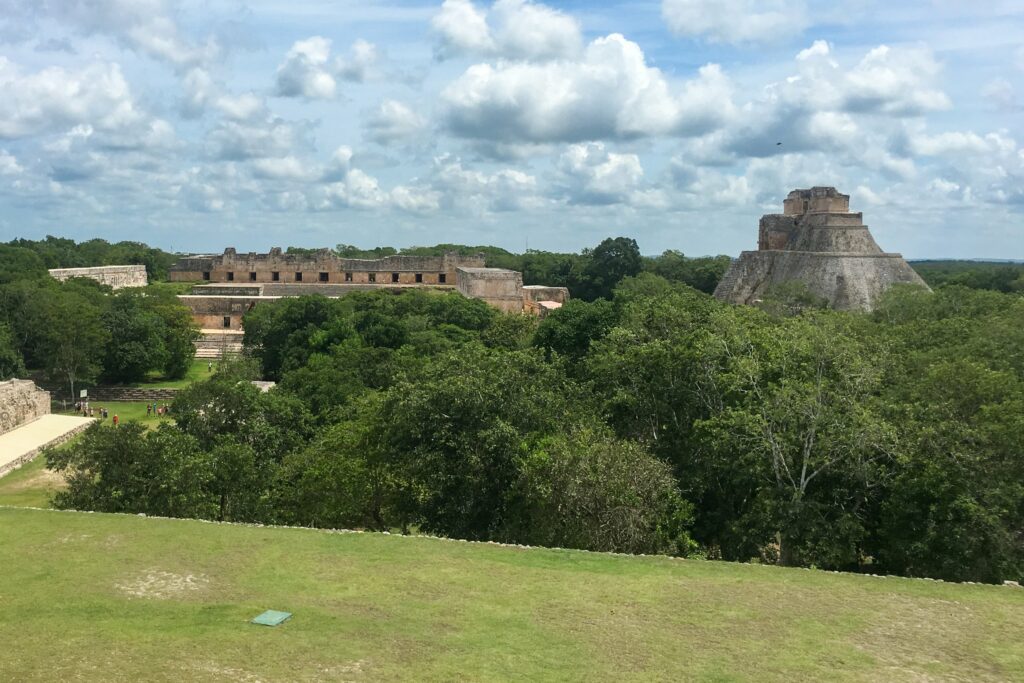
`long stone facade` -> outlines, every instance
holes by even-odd
[[[758,251],[744,251],[731,265],[715,291],[716,298],[739,304],[756,304],[774,287],[785,282],[798,281],[804,283],[813,294],[825,298],[831,307],[841,310],[871,310],[885,290],[897,282],[928,287],[899,253],[883,253],[863,221],[861,212],[849,212],[849,196],[838,192],[833,187],[815,187],[790,192],[783,204],[783,214],[764,215],[759,222]]]
[[[392,256],[374,260],[341,259],[327,249],[318,250],[314,256],[285,254],[278,247],[265,254],[239,255],[230,247],[219,256],[193,256],[182,259],[170,270],[170,280],[177,281],[203,282],[193,287],[191,294],[178,297],[192,312],[194,320],[204,330],[240,331],[243,316],[258,304],[282,298],[314,294],[335,298],[357,291],[378,289],[399,290],[410,288],[457,291],[470,298],[478,298],[505,312],[528,312],[543,316],[569,299],[568,289],[561,287],[523,287],[521,272],[485,267],[483,255],[465,257],[452,252],[436,257]]]
[[[249,253],[239,255],[234,248],[227,248],[222,255],[194,256],[179,260],[169,271],[169,280],[183,282],[201,281],[215,283],[257,283],[346,284],[389,285],[454,285],[458,267],[484,267],[483,255],[463,256],[456,253],[447,253],[442,256],[416,256],[398,255],[375,259],[349,259],[339,257],[329,249],[320,249],[312,255],[284,253],[280,248],[272,248],[268,254]]]
[[[116,289],[131,287],[145,287],[148,283],[145,265],[115,265],[110,266],[52,269],[48,271],[51,276],[60,281],[78,277],[91,279]]]
[[[11,379],[0,383],[0,434],[8,432],[18,427],[22,426],[50,413],[50,393],[40,389],[30,380]]]

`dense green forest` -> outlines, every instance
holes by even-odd
[[[71,239],[48,236],[43,240],[15,239],[5,244],[0,242],[0,280],[10,264],[17,264],[17,268],[9,268],[13,271],[27,268],[44,269],[103,266],[108,265],[145,265],[150,279],[166,280],[169,267],[178,259],[177,255],[141,243],[124,241],[112,244],[102,239],[94,239],[79,243]]]
[[[179,378],[185,376],[195,352],[193,343],[199,334],[190,313],[166,287],[158,285],[116,292],[90,279],[74,278],[62,283],[49,277],[46,266],[36,252],[25,247],[0,245],[0,380],[25,376],[28,371],[39,371],[62,388],[57,394],[64,399],[77,397],[77,389],[98,382],[133,382],[141,380],[150,372],[157,372],[168,378]]]
[[[930,287],[935,288],[947,285],[960,285],[976,289],[984,289],[1005,292],[1024,292],[1024,263],[991,262],[947,260],[917,261],[909,263],[926,282]]]
[[[649,272],[618,282],[611,299],[575,300],[543,319],[501,314],[475,300],[428,291],[360,292],[336,301],[310,295],[256,308],[244,320],[249,359],[227,366],[212,379],[183,391],[172,407],[176,423],[148,433],[142,426],[92,430],[74,447],[52,455],[54,466],[69,473],[72,486],[57,499],[65,507],[301,525],[423,531],[456,537],[630,552],[661,553],[990,582],[1024,577],[1024,297],[952,286],[934,292],[896,287],[873,314],[851,314],[793,305],[791,292],[759,309],[722,304],[706,294]],[[263,394],[245,380],[260,377],[279,381],[276,390]]]
[[[74,446],[50,454],[52,466],[68,474],[70,485],[56,501],[64,507],[256,522],[431,532],[453,537],[630,552],[658,553],[991,582],[1024,577],[1024,296],[988,289],[985,276],[927,291],[896,286],[872,314],[832,312],[796,286],[777,291],[756,308],[725,305],[709,296],[719,263],[672,253],[645,260],[632,240],[616,238],[578,255],[528,253],[505,265],[574,283],[576,298],[543,319],[499,313],[478,300],[427,290],[358,292],[341,299],[305,296],[258,307],[245,316],[245,357],[179,394],[172,408],[175,424],[148,431],[140,425],[90,429]],[[182,310],[165,291],[112,294],[90,281],[49,281],[19,247],[0,249],[6,267],[0,290],[0,368],[42,367],[67,381],[81,381],[83,371],[113,379],[171,364],[172,350],[191,346],[186,326],[172,323]],[[262,394],[249,379],[274,379],[277,388]]]

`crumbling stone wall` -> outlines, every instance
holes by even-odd
[[[13,379],[8,381],[0,382],[0,434],[5,433],[50,413],[50,393],[37,388],[33,381]]]
[[[524,305],[522,274],[516,271],[496,268],[458,268],[457,273],[457,288],[464,296],[480,299],[504,312],[522,312]]]
[[[403,285],[454,285],[457,267],[484,267],[483,255],[461,256],[453,251],[440,256],[416,256],[398,255],[375,259],[342,259],[328,249],[320,249],[312,256],[285,253],[279,248],[273,248],[266,254],[251,253],[239,255],[234,248],[227,248],[222,255],[197,256],[180,259],[170,270],[169,279],[173,281],[205,281],[219,283],[273,283]]]
[[[829,212],[849,212],[849,195],[841,194],[833,187],[814,187],[807,189],[799,189],[791,191],[783,203],[784,215],[800,215],[808,213]]]
[[[266,301],[276,301],[280,297],[272,296],[190,295],[180,295],[177,299],[191,311],[193,319],[201,329],[216,330],[242,330],[242,317],[259,303]]]
[[[91,279],[116,289],[131,287],[145,287],[148,283],[147,273],[144,265],[116,265],[95,267],[52,269],[48,271],[51,276],[60,281],[64,281],[71,278],[80,277]]]
[[[523,298],[525,302],[551,301],[563,304],[569,300],[569,290],[565,287],[559,287],[536,285],[522,286]]]

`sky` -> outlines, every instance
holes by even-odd
[[[273,246],[489,244],[513,250],[577,251],[610,236],[632,236],[646,255],[674,248],[688,255],[731,254],[756,247],[758,217],[776,211],[789,190],[828,184],[849,195],[883,249],[914,258],[1024,258],[1024,0],[918,0],[658,0],[631,2],[496,0],[268,0],[264,2],[141,0],[0,0],[0,237],[136,240],[179,252],[264,251]]]

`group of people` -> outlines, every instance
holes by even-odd
[[[146,406],[147,418],[151,417],[153,415],[161,416],[166,415],[169,411],[169,407],[167,404],[159,405],[155,402]]]
[[[75,402],[75,411],[85,417],[98,417],[103,420],[107,419],[109,415],[109,411],[105,408],[101,407],[94,408],[86,401]],[[113,417],[113,421],[115,425],[118,423],[118,417],[115,413]]]
[[[108,409],[101,407],[94,407],[89,405],[88,401],[79,401],[74,404],[75,412],[84,417],[97,417],[105,421],[110,415]],[[160,404],[155,402],[146,404],[146,414],[147,418],[154,416],[162,417],[170,412],[170,406],[167,404]],[[115,426],[119,424],[119,417],[115,413],[112,418],[112,422]]]

